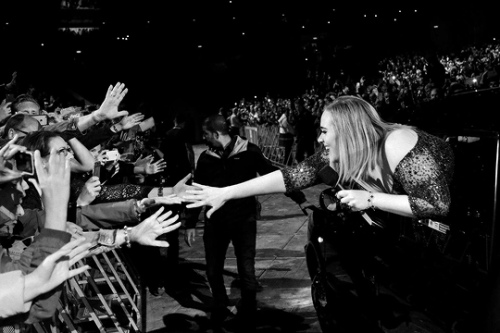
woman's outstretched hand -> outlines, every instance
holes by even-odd
[[[165,241],[156,240],[157,237],[163,234],[167,233],[180,227],[181,223],[180,222],[172,224],[178,220],[179,216],[177,215],[169,219],[166,219],[172,215],[171,210],[160,216],[164,209],[162,206],[158,211],[136,226],[131,229],[130,240],[143,245],[163,247],[167,247],[170,245]]]
[[[207,213],[207,217],[210,218],[213,213],[221,207],[230,199],[227,192],[227,188],[219,188],[207,186],[195,183],[193,183],[193,189],[189,189],[183,197],[187,201],[194,201],[193,203],[186,206],[188,208],[194,208],[204,206],[211,206],[211,209]]]

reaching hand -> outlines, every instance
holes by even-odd
[[[9,90],[16,86],[17,82],[17,72],[13,72],[11,81],[10,82],[6,84],[6,88]]]
[[[10,109],[11,102],[7,102],[5,98],[0,104],[0,121],[1,121],[11,115],[11,107]]]
[[[127,130],[137,125],[144,119],[144,115],[140,113],[136,113],[125,117],[119,122],[120,127],[121,125],[122,130]]]
[[[219,188],[207,186],[195,183],[193,183],[192,189],[187,190],[183,198],[189,201],[195,201],[195,202],[186,206],[188,208],[192,208],[204,206],[211,206],[211,209],[207,213],[207,218],[210,218],[212,214],[222,206],[228,201],[227,192],[226,188]]]
[[[77,200],[77,206],[86,206],[92,203],[101,191],[101,184],[98,177],[94,176],[90,178],[89,178],[82,189],[82,190]]]
[[[0,185],[14,180],[22,177],[22,172],[15,171],[5,165],[5,162],[13,157],[17,152],[26,150],[26,147],[15,145],[14,142],[18,139],[17,135],[3,147],[0,151]]]
[[[42,200],[47,211],[50,209],[57,211],[65,210],[61,207],[66,207],[69,201],[70,187],[70,161],[62,154],[58,154],[55,149],[51,149],[50,156],[48,162],[44,163],[40,155],[40,151],[36,150],[34,154],[35,160],[35,168],[37,175],[39,184],[42,191]]]
[[[144,245],[163,247],[167,247],[169,246],[168,242],[156,240],[157,237],[163,234],[167,233],[180,227],[181,223],[179,222],[173,225],[172,224],[180,217],[177,215],[167,220],[166,219],[173,213],[170,211],[160,216],[163,210],[162,206],[158,211],[136,226],[132,228],[130,235],[130,240],[138,243]]]
[[[163,159],[159,159],[156,163],[147,162],[145,169],[146,174],[151,175],[164,171],[165,167],[166,167],[166,163]]]
[[[31,300],[40,295],[50,291],[56,288],[62,283],[68,279],[82,273],[91,267],[85,266],[69,270],[77,261],[88,255],[91,244],[83,241],[86,239],[82,237],[68,243],[54,253],[46,257],[40,265],[31,273],[25,276],[25,302]]]
[[[177,195],[179,197],[183,199],[187,199],[185,197],[189,190],[193,190],[197,189],[195,187],[190,185],[186,185],[186,182],[190,179],[192,175],[188,173],[188,175],[178,182],[173,188],[173,193]]]
[[[140,213],[144,213],[147,209],[160,205],[169,205],[180,204],[182,203],[182,199],[173,194],[170,195],[165,197],[163,197],[145,198],[138,202],[138,209]]]
[[[147,155],[146,157],[142,158],[141,159],[142,155],[141,155],[134,164],[135,167],[139,167],[144,166],[144,167],[153,160],[153,156],[151,155]]]
[[[112,119],[128,115],[128,111],[118,111],[118,107],[120,103],[126,95],[128,91],[123,83],[118,82],[114,87],[110,85],[107,91],[106,96],[103,102],[100,107],[95,113],[98,121],[101,121],[107,119]]]

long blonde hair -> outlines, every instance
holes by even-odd
[[[380,117],[374,107],[362,99],[354,96],[343,96],[336,99],[324,108],[324,112],[329,112],[332,117],[332,123],[336,136],[336,140],[335,145],[338,152],[338,164],[334,166],[339,175],[339,181],[340,183],[356,180],[365,180],[369,171],[375,168],[380,158],[386,136],[390,131],[400,128],[407,128],[407,126],[384,122]]]

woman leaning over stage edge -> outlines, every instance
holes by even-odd
[[[243,183],[222,188],[216,188],[195,184],[199,189],[189,191],[186,199],[199,201],[186,207],[190,208],[206,205],[211,207],[208,213],[208,217],[228,200],[273,193],[284,193],[292,190],[306,188],[321,183],[317,173],[328,164],[338,172],[340,184],[356,182],[366,190],[349,189],[338,191],[337,196],[355,212],[372,208],[412,218],[430,218],[440,220],[448,214],[451,200],[449,186],[453,175],[454,161],[452,150],[445,141],[413,127],[384,122],[373,107],[361,98],[350,96],[342,96],[326,106],[321,117],[321,133],[317,141],[323,144],[324,149],[294,167],[288,167]]]

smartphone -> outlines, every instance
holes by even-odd
[[[120,158],[120,153],[116,150],[103,150],[99,153],[98,157],[98,161],[102,163],[110,162],[119,160]]]
[[[21,172],[26,175],[33,176],[34,174],[34,160],[33,153],[30,151],[26,151],[24,152],[19,152],[14,155],[14,159],[16,166],[17,171]]]
[[[48,120],[47,115],[36,115],[34,116],[32,117],[36,119],[37,119],[42,126],[44,126],[48,125]]]
[[[140,130],[141,131],[145,131],[155,126],[155,122],[153,117],[150,117],[139,124]]]

